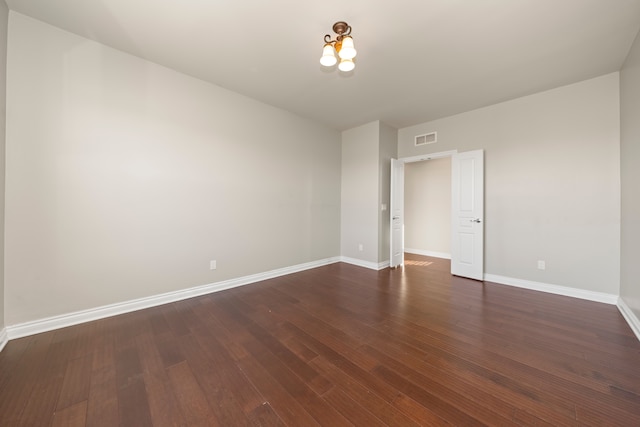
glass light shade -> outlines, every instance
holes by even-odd
[[[355,68],[355,64],[352,59],[342,59],[339,64],[338,67],[340,71],[347,72],[352,70]]]
[[[337,60],[334,47],[330,43],[326,43],[323,48],[323,52],[322,56],[320,60],[321,65],[329,67],[336,64]]]
[[[356,56],[357,52],[354,46],[353,39],[349,36],[344,36],[342,40],[342,46],[339,52],[340,59],[352,59]]]

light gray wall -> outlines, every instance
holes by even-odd
[[[390,213],[389,209],[390,195],[391,158],[397,158],[397,129],[380,122],[379,123],[379,163],[380,167],[379,178],[379,201],[378,205],[379,221],[378,263],[383,263],[390,260]],[[381,209],[383,204],[386,206],[386,210]]]
[[[302,118],[11,12],[9,20],[6,209],[6,320],[9,325],[206,284],[340,255],[340,133]],[[210,271],[208,261],[216,259],[218,268]]]
[[[390,159],[397,155],[397,130],[379,121],[375,121],[342,132],[341,247],[342,256],[363,261],[376,268],[382,263],[389,260],[389,229]],[[383,203],[387,205],[387,210],[382,210]],[[363,249],[358,249],[361,244]]]
[[[5,306],[4,273],[4,239],[5,223],[4,219],[5,197],[5,141],[6,119],[6,67],[7,57],[6,53],[7,45],[8,13],[8,8],[4,1],[0,1],[0,332],[5,326]]]
[[[489,274],[618,295],[620,279],[620,197],[619,72],[450,117],[399,130],[399,157],[407,157],[456,149],[461,152],[476,149],[485,149],[485,272]],[[438,131],[438,143],[415,148],[414,136],[432,131]],[[546,260],[546,270],[537,270],[537,260]]]
[[[621,283],[620,296],[638,319],[640,319],[640,175],[640,169],[638,165],[640,161],[640,33],[636,38],[629,55],[622,69],[620,89],[621,99],[621,216]]]
[[[451,254],[451,157],[446,157],[431,160],[409,163],[405,164],[405,251],[432,255],[438,255],[450,258]]]
[[[374,263],[378,263],[378,211],[379,191],[378,187],[379,177],[379,122],[376,121],[342,132],[342,175],[341,198],[341,254],[347,257]],[[363,250],[358,250],[361,243]]]

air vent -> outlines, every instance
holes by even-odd
[[[430,133],[416,136],[415,139],[415,146],[425,145],[430,144],[437,142],[437,132],[432,132]]]

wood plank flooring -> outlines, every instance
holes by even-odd
[[[614,306],[452,277],[447,260],[408,255],[405,269],[374,271],[339,263],[197,298],[10,341],[0,355],[0,426],[441,426],[510,425],[533,426],[640,426],[640,344]]]

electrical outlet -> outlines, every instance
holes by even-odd
[[[540,270],[545,270],[546,266],[546,264],[544,260],[538,260],[537,263],[537,268]]]
[[[363,244],[361,243],[359,244],[358,245],[358,249],[359,251],[363,251]]]
[[[210,263],[210,270],[214,270],[217,269],[217,261],[215,260],[211,260]]]

